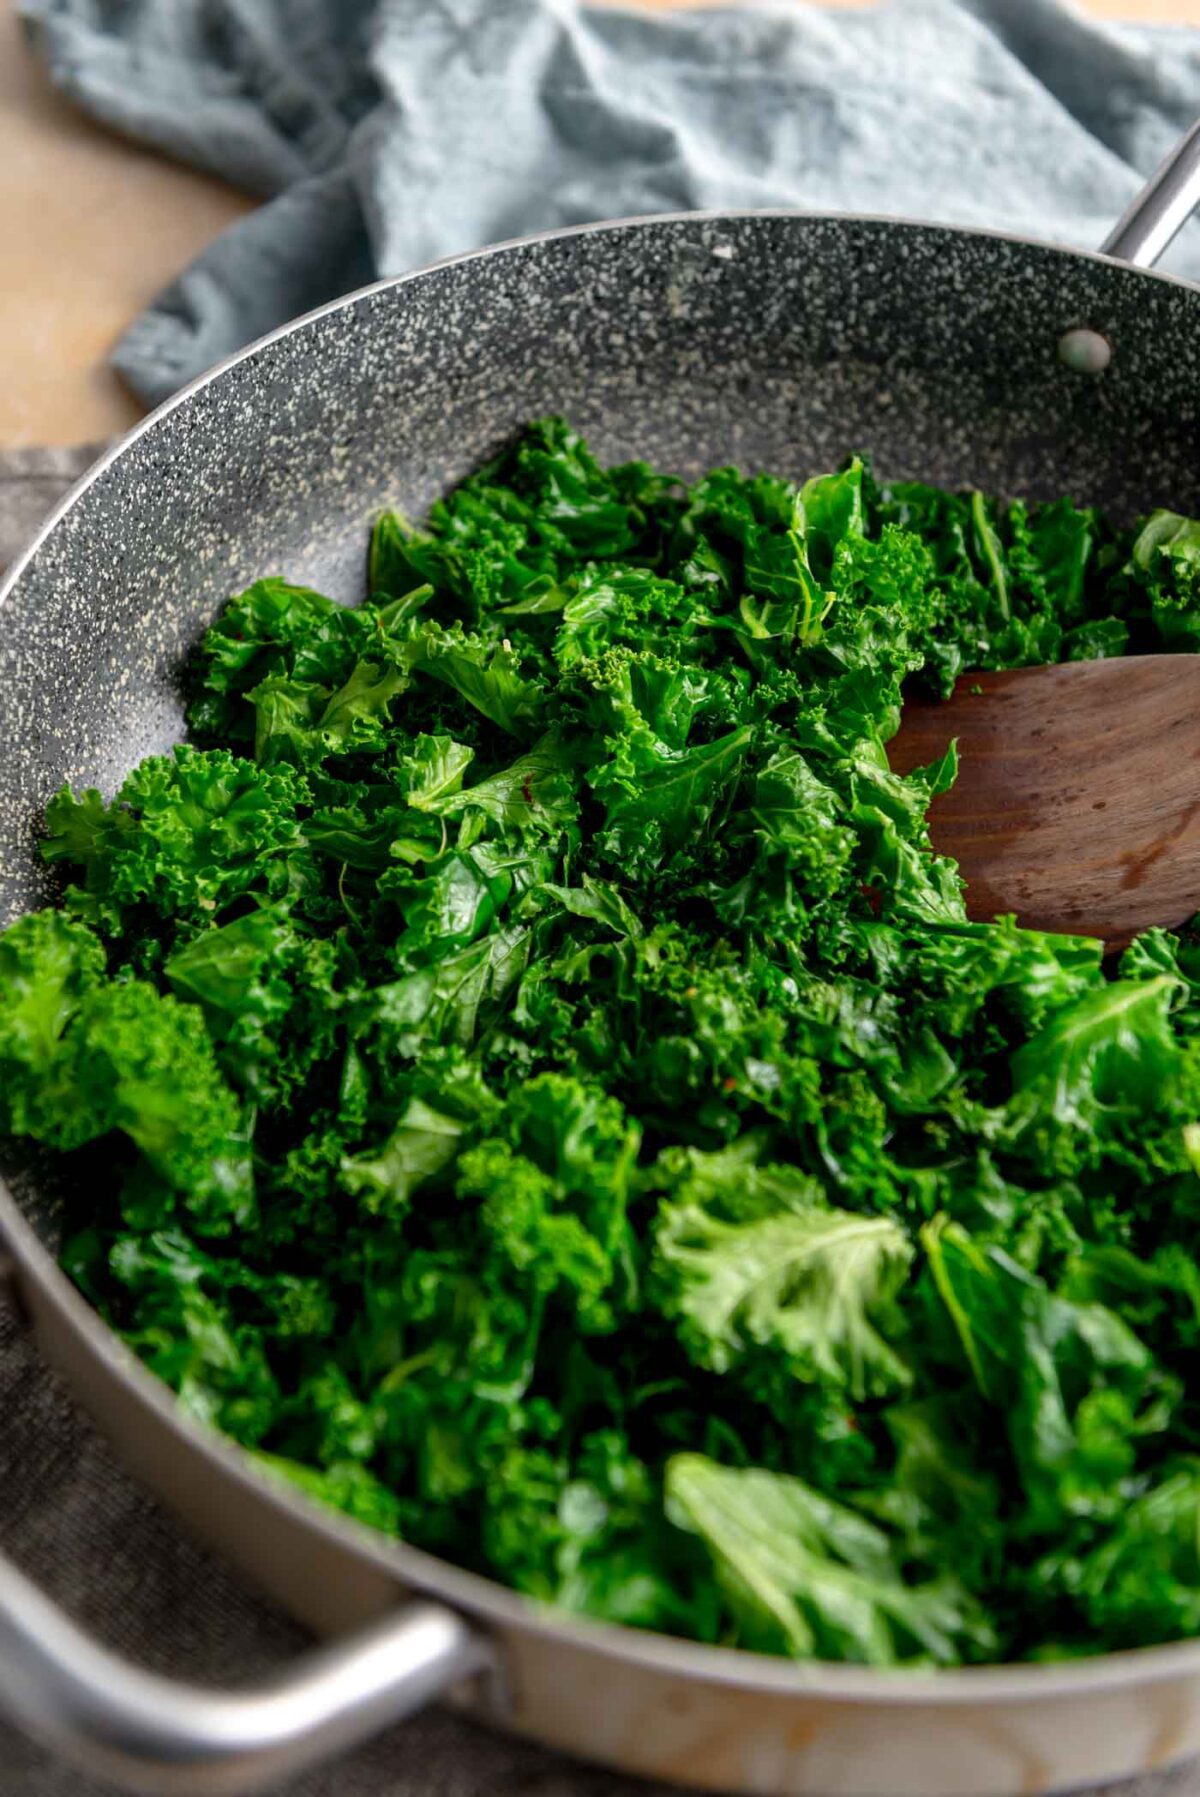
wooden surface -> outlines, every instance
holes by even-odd
[[[107,368],[107,352],[125,324],[214,235],[250,207],[245,196],[100,131],[52,93],[25,50],[8,0],[0,0],[0,224],[5,242],[0,275],[0,446],[81,441],[111,435],[135,421],[137,408]],[[1200,0],[1090,0],[1091,10],[1115,16],[1184,20],[1200,24]],[[657,4],[678,4],[683,0],[647,0]]]
[[[0,274],[0,446],[78,442],[112,435],[134,423],[140,411],[107,366],[108,350],[127,322],[219,231],[248,209],[251,202],[227,187],[99,130],[53,93],[26,51],[8,0],[0,0],[0,228],[5,239]]]

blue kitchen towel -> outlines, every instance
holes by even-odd
[[[1103,23],[1045,0],[893,0],[877,7],[831,11],[781,0],[732,8],[646,12],[549,0],[16,0],[34,45],[59,88],[106,125],[262,195],[267,203],[224,233],[131,325],[115,352],[116,365],[139,396],[152,403],[266,330],[371,278],[537,229],[662,210],[774,206],[895,213],[1012,230],[1085,247],[1097,244],[1200,104],[1200,31]],[[1166,266],[1200,278],[1200,226],[1188,226]]]

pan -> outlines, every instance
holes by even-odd
[[[653,218],[557,232],[451,261],[365,290],[276,333],[184,391],[102,459],[58,511],[0,592],[0,923],[48,897],[34,839],[43,802],[64,780],[112,792],[135,761],[181,736],[178,667],[230,592],[275,569],[348,601],[362,597],[364,529],[385,505],[416,515],[534,415],[567,414],[608,458],[643,456],[691,477],[721,461],[802,475],[862,446],[892,476],[1048,497],[1065,491],[1126,517],[1157,504],[1200,513],[1200,288],[1148,271],[1200,196],[1200,125],[1171,156],[1096,255],[997,234],[868,217],[752,212]],[[1200,1640],[1067,1664],[903,1674],[778,1660],[569,1618],[346,1520],[264,1480],[237,1448],[187,1420],[57,1269],[54,1186],[36,1165],[7,1153],[0,1214],[14,1294],[44,1349],[138,1475],[326,1642],[258,1688],[226,1693],[179,1686],[122,1662],[88,1639],[11,1565],[0,1560],[0,1702],[21,1724],[87,1769],[138,1791],[209,1794],[245,1792],[299,1770],[441,1696],[505,1728],[625,1770],[703,1788],[774,1797],[995,1797],[1076,1789],[1200,1757]]]

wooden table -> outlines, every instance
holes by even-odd
[[[252,202],[233,190],[104,133],[55,96],[24,49],[9,0],[0,0],[0,225],[5,238],[0,280],[0,446],[81,441],[109,436],[134,422],[138,408],[107,367],[108,349],[123,327],[210,238],[246,211]],[[1200,22],[1200,0],[1088,0],[1091,10],[1109,15]]]

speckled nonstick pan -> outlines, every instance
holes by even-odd
[[[1200,513],[1200,289],[1144,271],[1191,209],[1200,172],[1200,141],[1194,132],[1096,256],[998,235],[869,218],[753,213],[633,221],[547,235],[378,285],[286,328],[186,390],[101,461],[59,511],[0,593],[0,923],[47,896],[34,842],[42,803],[65,780],[111,792],[141,755],[166,748],[182,731],[176,675],[185,654],[231,591],[274,571],[353,601],[362,594],[366,527],[385,504],[416,514],[535,414],[567,413],[607,458],[642,455],[690,476],[724,460],[804,476],[863,446],[889,474],[1047,497],[1066,491],[1127,516],[1156,503]],[[0,1212],[16,1293],[46,1350],[134,1468],[188,1521],[332,1643],[291,1667],[268,1689],[222,1695],[154,1680],[93,1646],[9,1565],[0,1561],[0,1700],[13,1716],[89,1768],[149,1792],[235,1792],[275,1780],[444,1694],[507,1727],[629,1770],[721,1791],[830,1797],[1005,1797],[1092,1785],[1200,1756],[1200,1641],[1069,1664],[901,1674],[771,1659],[567,1618],[349,1522],[264,1479],[237,1448],[189,1423],[57,1270],[53,1182],[10,1150]]]

